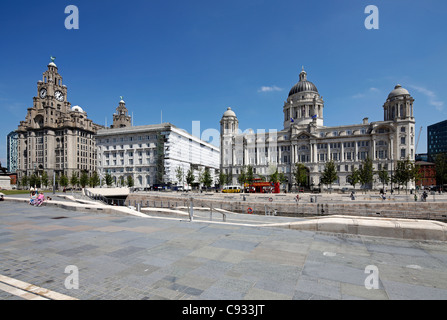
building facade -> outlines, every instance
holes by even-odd
[[[219,169],[220,152],[218,148],[195,137],[169,123],[139,126],[130,126],[130,119],[124,123],[114,114],[114,123],[110,128],[99,130],[96,136],[96,141],[98,156],[98,171],[103,180],[108,172],[112,175],[114,186],[121,186],[126,185],[127,177],[131,176],[134,182],[134,187],[147,190],[158,185],[177,185],[186,186],[186,175],[189,169],[194,169],[196,183],[199,177],[199,172],[208,168],[212,178],[216,182]],[[118,114],[127,115],[127,110],[125,106],[125,102],[121,99]],[[184,172],[183,181],[179,181],[177,174],[178,167]]]
[[[427,142],[428,156],[428,160],[434,162],[437,154],[443,153],[447,154],[447,120],[445,120],[434,124],[427,127]]]
[[[7,168],[8,172],[12,173],[16,173],[17,169],[18,155],[18,133],[15,131],[11,131],[7,136]]]
[[[415,182],[416,186],[422,188],[422,187],[427,188],[427,187],[436,186],[436,168],[435,163],[433,163],[425,161],[416,161],[415,163],[418,168],[419,172],[419,174],[418,178]]]
[[[62,83],[62,77],[59,72],[53,57],[46,70],[43,74],[42,79],[37,82],[37,94],[33,99],[33,105],[28,110],[25,120],[21,121],[16,131],[18,135],[17,150],[18,154],[17,161],[17,170],[19,182],[24,175],[30,176],[34,173],[40,174],[45,170],[49,177],[65,175],[70,177],[73,173],[80,175],[81,170],[91,173],[96,170],[96,149],[94,135],[102,126],[96,124],[87,117],[87,113],[79,106],[72,106],[68,100],[68,87]]]
[[[407,90],[398,85],[389,94],[383,106],[383,121],[369,122],[367,117],[358,124],[329,127],[324,126],[324,102],[315,85],[307,79],[307,72],[302,70],[299,76],[299,81],[291,89],[283,107],[284,128],[280,130],[262,130],[243,132],[239,129],[239,121],[234,111],[228,107],[220,121],[221,149],[221,168],[222,172],[233,177],[233,183],[237,182],[237,177],[243,167],[250,165],[257,176],[268,178],[276,169],[287,176],[289,189],[294,184],[293,171],[296,163],[303,163],[308,171],[308,186],[313,187],[320,185],[320,179],[326,162],[333,160],[337,169],[338,180],[333,184],[334,188],[352,188],[348,178],[354,168],[359,169],[363,161],[369,157],[373,162],[374,170],[387,169],[391,175],[395,168],[397,160],[409,159],[414,162],[415,154],[415,119],[413,113],[413,99]],[[373,188],[381,185],[377,178]]]

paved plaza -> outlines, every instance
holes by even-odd
[[[447,243],[439,241],[420,241],[303,231],[271,227],[252,226],[195,220],[189,223],[186,219],[172,219],[157,217],[146,218],[122,214],[87,213],[67,210],[52,206],[32,207],[24,203],[6,201],[0,203],[0,299],[28,299],[26,287],[19,289],[14,280],[77,299],[152,300],[237,300],[382,299],[447,299]],[[78,288],[67,288],[67,279],[75,274],[65,271],[69,266],[78,270]],[[372,284],[378,286],[369,289]]]

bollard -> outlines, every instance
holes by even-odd
[[[193,220],[193,199],[191,196],[190,201],[190,210],[189,214],[190,218],[190,222],[194,221]]]

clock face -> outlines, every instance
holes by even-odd
[[[44,88],[40,90],[40,96],[41,98],[45,98],[47,93],[47,90]]]
[[[62,92],[58,91],[55,92],[55,97],[58,101],[62,101],[64,100],[64,96]]]

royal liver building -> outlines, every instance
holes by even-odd
[[[321,174],[327,161],[334,160],[337,169],[338,179],[333,185],[334,190],[351,186],[347,180],[354,167],[358,169],[367,157],[373,160],[374,170],[387,169],[391,175],[396,166],[396,161],[407,159],[414,161],[415,153],[415,121],[413,113],[413,99],[407,90],[398,85],[389,94],[383,106],[384,117],[383,121],[369,122],[367,117],[360,124],[326,127],[323,122],[324,102],[315,85],[307,79],[307,74],[303,69],[299,75],[299,82],[293,86],[283,107],[284,119],[284,129],[280,131],[250,131],[242,133],[239,129],[239,121],[234,111],[229,108],[225,111],[221,120],[221,171],[232,176],[235,184],[242,168],[251,165],[256,175],[266,177],[276,170],[285,174],[288,179],[289,188],[294,185],[293,171],[296,163],[303,163],[308,170],[308,186],[317,187],[320,183]],[[377,177],[373,187],[382,186]]]

